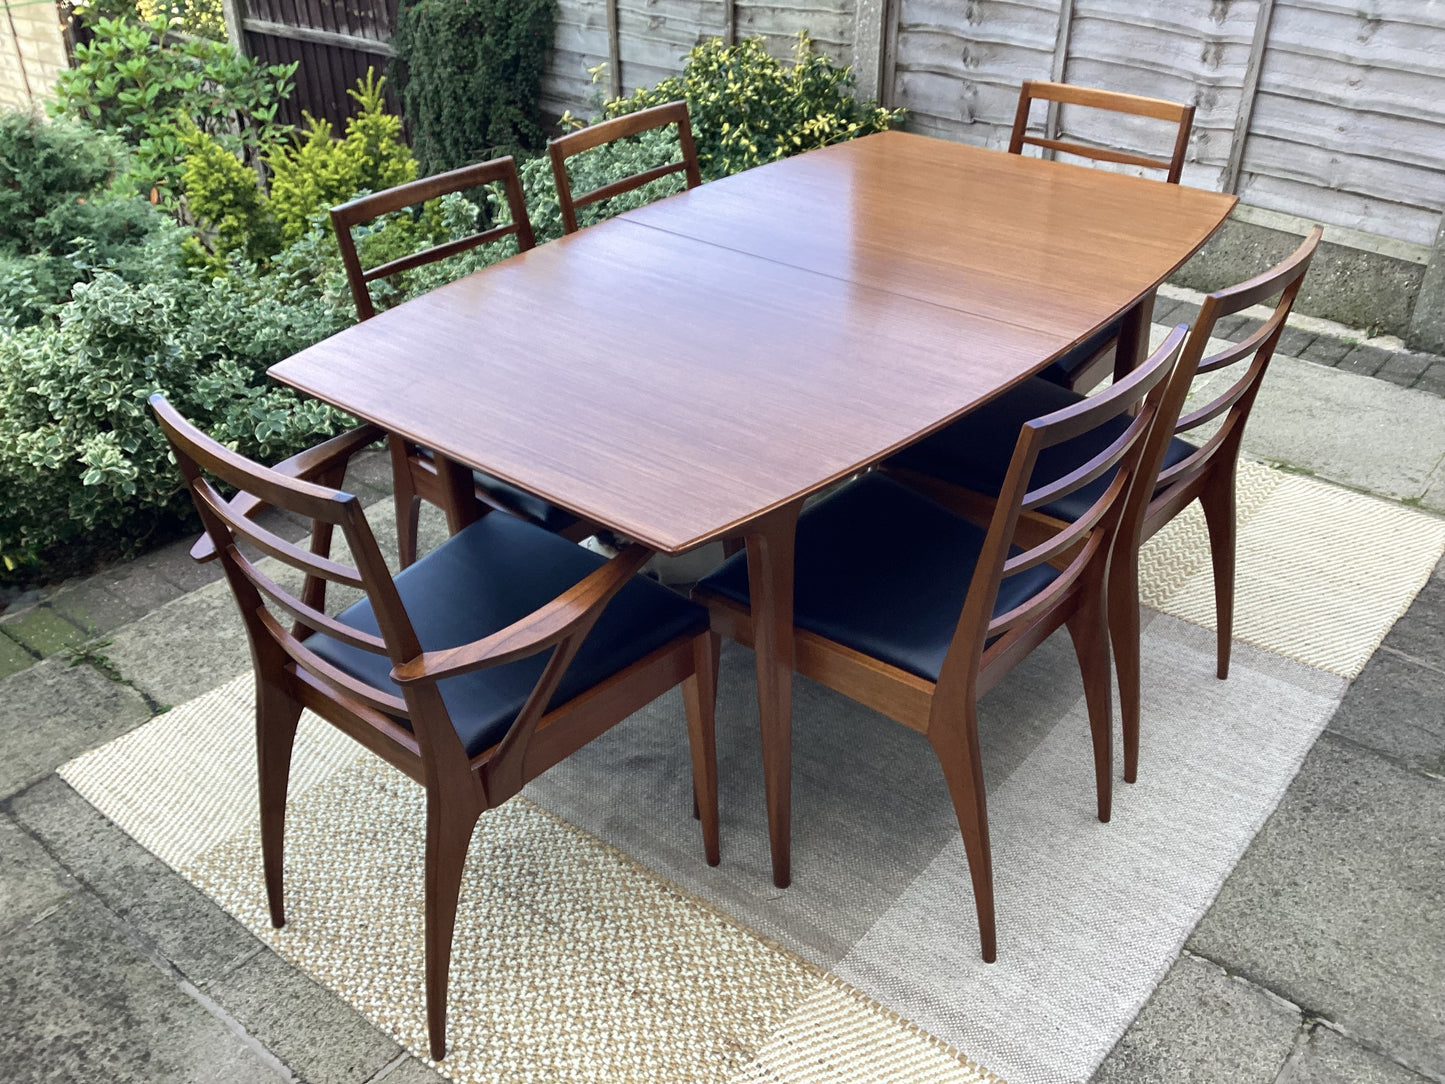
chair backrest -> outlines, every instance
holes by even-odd
[[[1164,170],[1167,183],[1179,183],[1195,112],[1195,106],[1170,101],[1055,82],[1029,80],[1023,81],[1008,151],[1020,155],[1025,144],[1096,160]],[[1031,102],[1035,100],[1050,102],[1050,116],[1054,116],[1055,105],[1075,105],[1152,118],[1172,122],[1177,126],[1172,155],[1168,158],[1157,158],[1056,138],[1051,124],[1043,136],[1028,135]]]
[[[203,434],[157,394],[149,400],[165,433],[242,612],[260,679],[280,680],[287,658],[354,717],[389,741],[363,742],[387,758],[395,747],[419,749],[421,760],[451,772],[469,763],[431,672],[459,673],[506,663],[553,649],[526,702],[488,762],[493,796],[505,798],[524,783],[527,747],[577,649],[613,595],[651,555],[644,547],[631,547],[523,620],[482,640],[425,654],[357,498],[338,489],[345,463],[322,472],[317,481],[304,480],[258,465]],[[402,698],[351,676],[318,656],[306,643],[312,633],[322,633],[358,649],[388,658],[404,693]],[[335,583],[364,591],[371,605],[379,636],[345,624],[326,614],[326,584]],[[290,542],[249,518],[257,509],[248,495],[312,521],[310,550]],[[237,544],[242,541],[304,575],[303,588],[298,596],[273,580]],[[330,557],[334,528],[341,527],[354,564],[344,564]],[[212,486],[211,477],[239,491],[229,502]],[[289,629],[277,615],[278,611],[295,621]],[[410,720],[410,733],[396,723],[398,719]],[[415,766],[394,759],[404,770]]]
[[[1179,417],[1170,435],[1183,435],[1225,414],[1219,429],[1199,446],[1198,450],[1160,473],[1155,491],[1157,496],[1194,478],[1210,467],[1217,457],[1237,455],[1244,428],[1263,379],[1322,234],[1322,227],[1316,225],[1294,253],[1272,269],[1250,280],[1206,296],[1184,352],[1185,361],[1203,375],[1248,361],[1243,372],[1230,386],[1203,405]],[[1205,352],[1218,320],[1278,295],[1278,299],[1268,319],[1245,339],[1209,356]]]
[[[365,321],[376,314],[369,287],[371,282],[431,263],[516,234],[519,250],[526,251],[536,245],[515,160],[507,156],[403,184],[374,194],[358,197],[329,211],[359,318]],[[512,221],[460,239],[438,245],[367,270],[362,270],[351,227],[450,193],[471,190],[493,183],[502,184]]]
[[[687,189],[693,189],[701,184],[696,148],[693,139],[686,101],[676,101],[597,123],[552,140],[549,149],[565,234],[578,231],[576,208],[598,202],[631,191],[660,178],[676,173],[684,173]],[[566,164],[568,158],[606,143],[670,125],[677,125],[681,156],[680,160],[650,168],[627,178],[615,181],[580,195],[573,194]]]
[[[1170,385],[1166,379],[1175,369],[1186,337],[1187,327],[1179,324],[1148,359],[1106,391],[1023,425],[1001,489],[953,639],[940,674],[940,686],[977,667],[985,643],[1023,630],[1062,600],[1101,552],[1111,546],[1145,459],[1147,442]],[[1107,446],[1064,476],[1030,489],[1039,452],[1127,416],[1129,422]],[[1015,553],[1020,517],[1091,484],[1112,470],[1111,481],[1079,519],[1034,537],[1033,544]],[[1002,579],[1044,564],[1064,565],[1052,582],[1007,613],[995,617],[993,612]]]

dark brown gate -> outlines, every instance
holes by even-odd
[[[338,132],[356,105],[347,93],[372,67],[381,76],[394,52],[389,43],[395,23],[398,0],[224,0],[226,19],[232,43],[243,52],[269,64],[297,62],[294,93],[283,109],[283,120],[300,125],[303,111],[331,121]]]

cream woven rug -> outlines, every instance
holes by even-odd
[[[689,799],[681,702],[669,695],[535,783],[524,797],[483,818],[472,848],[454,952],[447,1075],[463,1082],[696,1081],[810,1084],[886,1081],[1084,1081],[1138,1011],[1297,769],[1344,690],[1445,552],[1445,522],[1303,478],[1248,464],[1242,473],[1238,642],[1230,681],[1213,677],[1213,618],[1203,527],[1184,517],[1152,541],[1145,562],[1145,599],[1161,613],[1145,629],[1145,737],[1139,784],[1117,787],[1113,824],[1094,821],[1086,713],[1067,640],[1050,640],[982,705],[1000,924],[999,963],[981,964],[966,867],[941,776],[922,739],[825,690],[799,680],[795,708],[794,887],[779,893],[769,881],[750,655],[726,650],[719,704],[724,864],[706,868]],[[249,674],[241,677],[62,767],[61,776],[120,826],[225,907],[278,952],[339,993],[383,1029],[422,1056],[420,790],[318,720],[305,719],[298,738],[288,819],[288,927],[271,930],[265,914],[256,824]]]

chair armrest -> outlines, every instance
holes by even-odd
[[[309,481],[339,463],[345,463],[360,450],[382,438],[386,434],[375,426],[363,425],[293,455],[270,468],[278,473],[294,478]],[[228,507],[241,516],[250,518],[260,513],[268,505],[259,498],[243,491],[228,503]],[[210,562],[217,554],[209,534],[203,534],[190,549],[190,557],[200,563]]]
[[[509,626],[481,639],[451,648],[424,653],[393,668],[390,677],[401,686],[452,677],[487,667],[504,664],[536,653],[560,642],[581,626],[588,626],[616,593],[632,578],[653,555],[653,551],[634,543],[552,601]]]

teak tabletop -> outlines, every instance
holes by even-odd
[[[1156,287],[1220,226],[1235,197],[890,131],[807,153],[702,186],[532,250],[378,315],[271,367],[277,380],[662,551],[676,554],[714,538],[747,536],[775,881],[787,884],[793,525],[805,496],[869,466],[1017,383],[1121,313],[1138,352]]]

